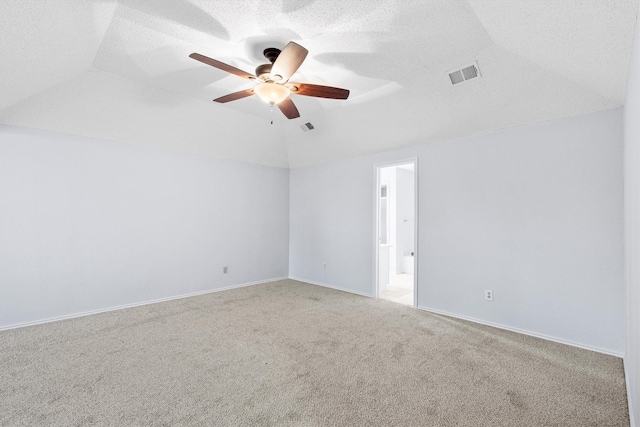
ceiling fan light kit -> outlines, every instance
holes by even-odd
[[[263,51],[264,55],[271,63],[259,65],[255,71],[255,76],[237,68],[197,53],[191,53],[190,57],[206,64],[243,78],[256,81],[257,85],[253,88],[230,94],[214,99],[214,102],[224,103],[250,96],[255,93],[262,100],[272,106],[276,105],[287,118],[292,119],[301,116],[289,95],[293,94],[330,99],[347,99],[349,95],[349,90],[334,87],[299,83],[288,83],[289,79],[298,69],[308,54],[308,50],[292,41],[282,50],[275,48],[268,48]]]
[[[286,86],[279,84],[270,82],[266,82],[257,85],[254,89],[254,92],[259,96],[261,100],[271,105],[278,104],[286,99],[290,94],[289,90]]]

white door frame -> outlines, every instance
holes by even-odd
[[[373,293],[376,299],[379,298],[379,250],[380,226],[380,188],[381,184],[380,175],[380,170],[383,168],[410,164],[414,164],[414,242],[415,246],[414,251],[414,266],[413,289],[413,307],[417,307],[418,301],[418,285],[419,264],[418,260],[419,252],[418,229],[419,225],[418,216],[419,196],[418,181],[418,157],[404,159],[395,161],[374,164],[374,205],[374,239],[373,243],[374,251],[374,274]]]

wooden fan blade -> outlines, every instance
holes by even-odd
[[[278,56],[273,65],[271,71],[271,77],[274,81],[285,82],[296,72],[308,54],[308,50],[294,42],[290,41],[285,47]]]
[[[219,69],[246,79],[255,79],[257,77],[244,71],[224,63],[197,53],[193,53],[188,56],[201,62]]]
[[[224,103],[244,98],[250,96],[254,94],[254,92],[253,88],[233,93],[217,98],[213,100],[215,102]]]
[[[288,119],[293,119],[301,116],[300,115],[295,105],[289,96],[286,99],[277,104],[278,107],[282,112]]]
[[[287,85],[293,94],[300,95],[332,99],[339,99],[343,100],[348,98],[350,91],[348,90],[334,87],[311,84],[295,83],[291,85]]]

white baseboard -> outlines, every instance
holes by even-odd
[[[623,358],[624,354],[614,351],[600,348],[579,343],[547,335],[507,326],[500,324],[477,319],[448,312],[423,306],[418,306],[418,309],[437,314],[443,315],[468,321],[505,330],[535,337],[563,344],[596,352],[618,357]]]
[[[332,289],[350,293],[358,295],[372,298],[374,296],[371,294],[352,290],[347,288],[343,288],[338,286],[335,286],[319,282],[312,281],[300,278],[293,277],[289,277],[289,279],[318,286],[324,287]]]
[[[245,287],[287,279],[287,277],[280,277],[264,280],[234,285],[225,287],[168,297],[144,301],[135,303],[116,306],[66,315],[37,320],[33,321],[7,325],[5,326],[0,326],[0,331],[13,329],[58,321],[75,318],[112,311],[140,306],[180,299],[203,295],[222,291]]]
[[[631,381],[629,375],[629,371],[627,368],[627,361],[626,356],[623,359],[624,369],[625,375],[625,379],[627,394],[628,406],[630,421],[630,427],[638,427],[635,421],[634,416],[634,404],[631,393]]]

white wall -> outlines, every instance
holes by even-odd
[[[625,359],[625,364],[628,384],[630,411],[635,424],[640,426],[640,33],[640,27],[637,22],[629,77],[627,97],[624,109],[624,153],[625,163],[624,168],[625,196],[625,247],[627,295],[627,343]]]
[[[290,246],[289,271],[290,277],[320,283],[366,295],[373,296],[373,278],[374,210],[374,198],[375,176],[370,157],[361,157],[356,159],[290,170]],[[328,266],[323,269],[323,262]]]
[[[477,319],[619,354],[624,352],[625,332],[625,294],[623,267],[622,110],[612,110],[407,149],[292,170],[290,178],[290,276],[368,295],[373,294],[374,164],[419,156],[419,180],[418,303],[422,307]],[[494,302],[484,302],[483,289],[493,289],[495,296]]]
[[[397,206],[398,202],[397,195],[397,176],[395,167],[386,167],[380,169],[380,182],[381,186],[387,184],[387,200],[388,232],[387,249],[389,258],[386,263],[389,267],[390,274],[398,274],[396,260],[398,232],[397,223]],[[387,289],[385,286],[380,286],[379,291],[381,292]],[[382,254],[378,255],[382,258]]]
[[[288,170],[232,161],[204,159],[198,156],[70,135],[2,125],[0,129],[0,327],[41,320],[280,277],[288,276]],[[229,266],[229,274],[222,275],[222,266]]]
[[[396,271],[403,273],[411,273],[404,270],[404,257],[409,255],[415,251],[414,241],[415,237],[414,228],[414,220],[415,202],[414,173],[405,169],[395,168],[396,172],[396,190],[397,194],[396,203],[397,203],[396,226],[397,233],[396,240],[397,245],[396,254]]]

